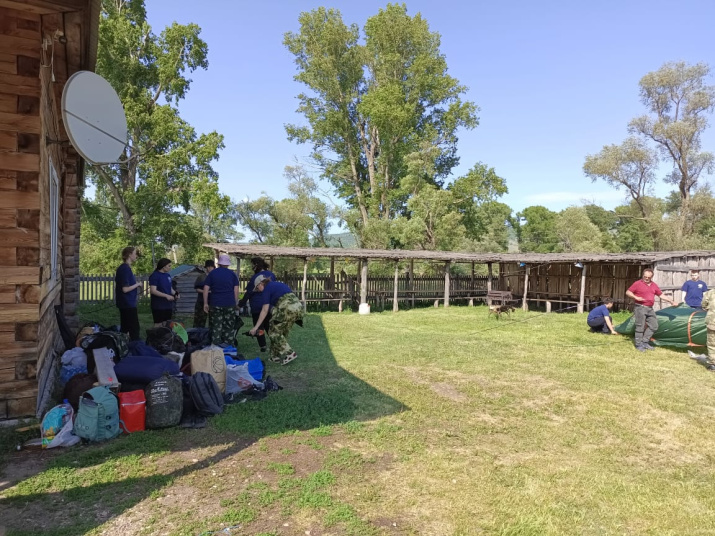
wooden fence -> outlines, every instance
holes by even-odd
[[[359,303],[360,291],[360,280],[358,276],[341,273],[333,275],[325,274],[308,274],[305,292],[306,303],[344,303],[348,306]],[[432,302],[444,299],[444,276],[410,276],[400,275],[398,279],[398,303],[409,303]],[[114,301],[115,297],[114,275],[80,276],[80,303],[94,303]],[[469,299],[483,299],[487,291],[487,276],[450,276],[450,300]],[[367,283],[368,302],[379,307],[384,307],[388,303],[392,303],[394,296],[394,277],[377,276],[369,277]],[[279,275],[279,279],[289,285],[299,298],[303,298],[302,274]],[[149,292],[148,275],[136,275],[137,281],[142,283],[144,291],[139,301],[148,300]],[[240,290],[243,295],[247,281],[244,276],[240,278]],[[492,289],[498,289],[498,278],[493,278]],[[196,298],[184,293],[181,300]]]

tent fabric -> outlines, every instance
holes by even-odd
[[[707,342],[707,328],[705,320],[706,311],[689,307],[685,303],[675,307],[669,307],[656,312],[659,326],[651,341],[655,346],[667,346],[681,348],[706,347]],[[623,335],[635,335],[635,317],[631,315],[629,319],[615,327],[616,332]]]

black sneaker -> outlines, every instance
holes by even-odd
[[[648,343],[642,343],[642,346],[647,350],[655,350],[655,347],[651,345]]]
[[[642,352],[646,352],[647,350],[647,348],[642,345],[638,345],[634,347],[636,350]]]
[[[260,351],[262,352],[266,352],[267,348],[268,347],[262,346],[264,347],[260,347]]]

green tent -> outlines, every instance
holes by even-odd
[[[706,347],[707,329],[705,321],[706,311],[692,308],[684,304],[675,307],[669,307],[656,312],[659,326],[651,341],[656,346],[668,346],[681,348]],[[635,335],[635,319],[632,315],[628,320],[615,327],[616,332],[625,335]]]

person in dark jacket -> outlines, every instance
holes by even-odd
[[[209,314],[209,325],[212,344],[218,345],[223,344],[228,345],[233,344],[236,327],[236,306],[238,298],[238,288],[239,282],[235,273],[229,269],[230,259],[228,255],[222,254],[218,259],[219,267],[211,271],[204,281],[203,300],[205,312]]]
[[[168,273],[171,269],[171,261],[166,258],[162,258],[157,263],[155,271],[150,275],[149,279],[151,298],[151,307],[153,319],[156,328],[166,321],[171,320],[172,316],[176,292],[173,287],[171,275]]]
[[[203,292],[204,282],[208,274],[215,268],[215,264],[214,260],[206,260],[204,264],[204,272],[197,277],[194,283],[194,288],[197,294],[196,303],[195,302],[193,328],[205,328],[208,315],[204,312],[203,301]]]
[[[140,326],[137,307],[139,290],[141,283],[137,282],[131,267],[138,257],[138,250],[134,247],[127,247],[122,250],[122,255],[123,263],[117,268],[115,278],[116,290],[115,288],[116,304],[120,313],[121,332],[129,334],[130,340],[140,340]]]
[[[251,262],[254,273],[247,285],[245,294],[238,303],[240,307],[244,307],[249,302],[254,327],[257,327],[256,336],[261,352],[266,351],[266,337],[265,333],[268,329],[271,318],[270,311],[260,325],[257,323],[264,303],[264,294],[260,292],[255,292],[255,279],[259,274],[273,281],[277,280],[275,276],[272,272],[268,270],[268,265],[261,257],[253,257]]]
[[[268,338],[270,342],[271,361],[286,365],[297,358],[297,354],[288,343],[287,337],[294,323],[301,325],[304,313],[303,305],[287,284],[272,280],[262,275],[257,275],[254,281],[254,292],[264,293],[264,302],[256,326],[249,331],[253,336],[270,312],[272,316],[271,321],[268,327]]]

